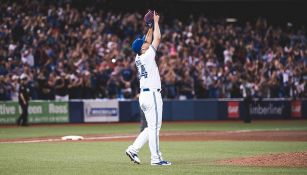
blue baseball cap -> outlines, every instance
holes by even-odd
[[[139,38],[135,39],[133,43],[132,44],[132,49],[135,53],[139,54],[141,50],[141,48],[143,44],[145,41],[145,35],[141,38]]]

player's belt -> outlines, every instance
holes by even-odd
[[[142,88],[144,89],[140,89],[144,92],[151,91],[155,91],[160,92],[162,90],[160,89],[154,89],[146,88]]]

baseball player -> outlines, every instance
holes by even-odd
[[[140,93],[139,100],[140,106],[145,115],[148,127],[143,130],[136,139],[133,144],[128,147],[126,151],[126,155],[136,164],[140,164],[140,160],[138,157],[138,152],[144,145],[148,140],[151,154],[151,165],[171,165],[171,162],[163,161],[159,146],[159,134],[162,123],[162,108],[163,104],[161,94],[161,82],[158,68],[155,59],[156,51],[160,42],[161,36],[158,21],[159,23],[159,16],[154,10],[153,15],[153,21],[154,25],[149,29],[145,37],[136,39],[133,43],[132,46],[133,51],[137,54],[135,59],[135,63],[137,68],[140,82]],[[152,39],[152,34],[153,36],[153,42]]]

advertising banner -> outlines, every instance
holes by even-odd
[[[292,113],[291,114],[292,118],[301,118],[302,116],[302,104],[300,100],[294,100],[293,102],[292,100],[291,107],[292,111],[291,111]]]
[[[239,101],[229,101],[228,104],[228,118],[231,119],[238,119],[239,117]]]
[[[69,120],[68,115],[68,104],[67,102],[45,101],[30,101],[28,111],[29,115],[28,116],[28,120],[30,124],[33,123],[68,123]],[[20,115],[22,111],[18,103],[19,102],[0,102],[0,124],[15,124],[17,119]]]
[[[291,102],[289,101],[264,101],[260,102],[253,102],[249,107],[250,111],[250,115],[251,115],[253,119],[281,119],[290,118],[291,116]]]
[[[85,100],[83,101],[84,105],[84,122],[118,122],[119,120],[119,107],[118,100]]]

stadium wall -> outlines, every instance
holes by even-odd
[[[31,101],[29,108],[29,119],[30,123],[68,123],[101,122],[132,122],[139,121],[141,115],[141,111],[137,100],[73,100],[68,102],[50,101]],[[247,112],[243,99],[207,99],[205,100],[164,100],[163,109],[163,120],[166,121],[203,120],[242,120]],[[250,115],[253,120],[262,119],[274,120],[277,119],[307,119],[307,100],[275,99],[263,99],[261,100],[253,100],[249,105]],[[0,124],[14,124],[20,114],[21,110],[17,102],[0,102]]]
[[[69,121],[69,114],[68,107],[69,103],[67,102],[51,101],[31,101],[29,104],[28,112],[29,114],[29,118],[28,116],[29,123],[68,123]],[[0,102],[0,124],[14,124],[16,120],[19,116],[22,110],[19,106],[18,102],[13,102],[9,101],[11,102]]]

